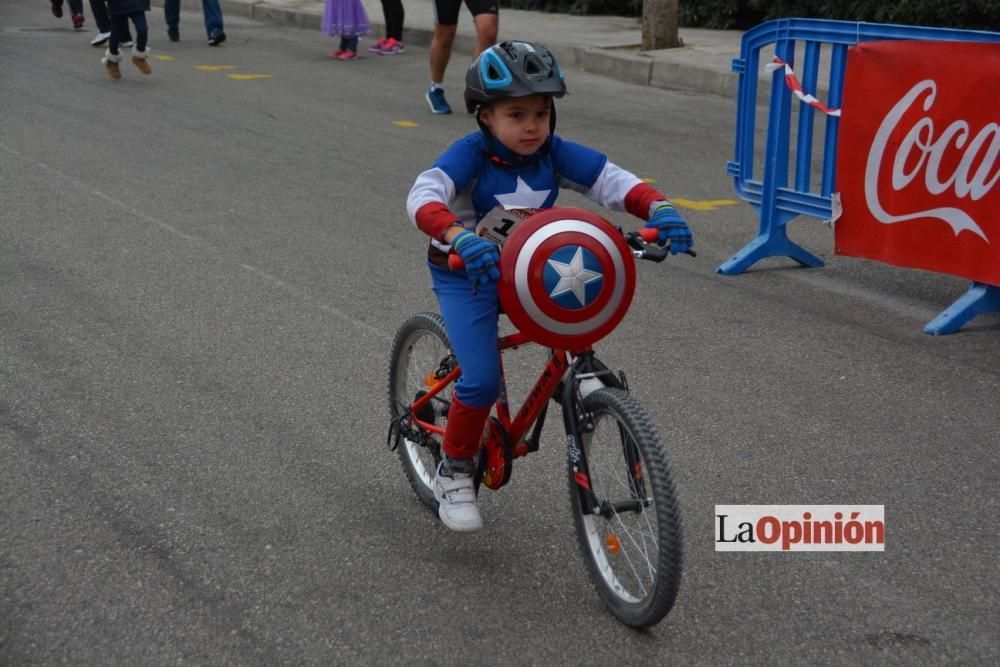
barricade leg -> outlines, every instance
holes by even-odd
[[[769,226],[735,255],[718,267],[716,271],[724,275],[735,275],[741,273],[758,261],[764,258],[785,256],[789,257],[805,267],[812,268],[824,265],[822,260],[789,239],[787,235],[785,220],[776,225]]]
[[[925,327],[924,332],[933,335],[947,335],[958,331],[966,322],[979,315],[990,312],[1000,312],[1000,287],[973,282],[969,290]]]

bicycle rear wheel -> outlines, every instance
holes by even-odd
[[[592,392],[583,399],[583,408],[593,420],[594,430],[583,437],[583,449],[589,471],[589,479],[579,479],[571,462],[569,473],[570,495],[578,541],[592,581],[611,612],[625,624],[635,627],[648,627],[660,621],[672,608],[680,586],[682,560],[680,515],[665,448],[644,408],[630,395],[620,389],[604,388]],[[588,482],[598,504],[593,513],[584,514],[582,497]]]
[[[395,421],[400,420],[407,412],[411,403],[424,394],[429,387],[428,379],[455,363],[442,318],[436,313],[425,312],[415,314],[405,321],[397,331],[391,350],[388,387],[390,416]],[[423,504],[436,513],[438,508],[433,491],[433,482],[437,465],[441,457],[440,438],[427,433],[421,434],[412,431],[408,436],[405,431],[397,450],[409,482]],[[433,422],[442,427],[446,424],[453,386],[448,386],[428,403],[420,417],[424,421]],[[402,426],[410,426],[405,419]]]

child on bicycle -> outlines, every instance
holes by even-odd
[[[500,390],[497,290],[499,247],[474,233],[476,223],[494,208],[553,208],[561,186],[577,191],[607,208],[626,211],[646,222],[645,226],[659,230],[659,243],[670,243],[670,253],[686,252],[694,243],[688,225],[663,194],[608,160],[604,154],[554,135],[556,120],[554,98],[562,98],[567,90],[556,59],[543,45],[509,40],[484,50],[468,69],[464,96],[468,113],[475,113],[479,129],[454,143],[415,181],[407,200],[408,215],[417,227],[430,236],[428,262],[433,285],[452,348],[462,370],[453,394],[442,444],[443,456],[435,474],[434,489],[442,522],[455,531],[474,531],[483,527],[474,489],[475,460],[486,420]],[[461,256],[465,270],[451,272],[446,262],[450,250]]]

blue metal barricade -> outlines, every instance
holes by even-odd
[[[771,83],[762,177],[754,179],[755,135],[757,124],[758,74],[762,48],[774,44],[774,55],[800,72],[803,92],[816,96],[819,81],[821,46],[830,45],[827,106],[837,109],[841,105],[848,47],[861,42],[892,39],[1000,42],[1000,33],[951,29],[810,19],[778,19],[761,24],[743,34],[740,58],[733,60],[732,69],[739,74],[734,161],[727,163],[727,173],[733,177],[737,194],[760,212],[759,235],[716,270],[726,276],[741,273],[762,258],[786,256],[807,267],[821,266],[823,261],[788,238],[785,225],[800,214],[827,219],[832,218],[832,194],[835,190],[836,152],[839,118],[827,115],[822,146],[822,169],[818,184],[812,182],[815,108],[800,100],[794,150],[794,172],[790,172],[792,94],[779,72],[774,75]],[[1000,310],[1000,288],[974,283],[969,292],[924,328],[927,333],[945,334],[955,332],[969,319],[984,312]],[[796,43],[802,43],[803,62],[795,65]]]

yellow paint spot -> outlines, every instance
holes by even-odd
[[[642,178],[641,181],[645,183],[655,183],[657,179],[653,178],[645,177],[647,178]]]
[[[229,65],[195,65],[194,69],[202,71],[217,71],[230,70],[237,69],[237,66]]]
[[[739,203],[738,201],[725,199],[698,201],[681,198],[670,198],[671,202],[678,206],[689,209],[699,211],[711,211],[719,207],[735,205]]]
[[[273,76],[269,74],[227,74],[226,77],[236,80],[242,80],[263,79],[270,78]]]
[[[418,127],[420,125],[414,121],[404,120],[398,120],[396,121],[392,121],[394,125],[401,127],[408,128]]]
[[[153,58],[158,61],[169,62],[175,60],[174,56],[164,55],[154,55]]]

